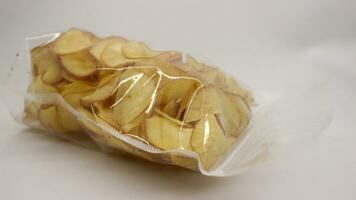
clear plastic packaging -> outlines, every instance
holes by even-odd
[[[16,120],[36,128],[41,128],[55,135],[94,149],[113,154],[128,153],[156,163],[175,165],[198,171],[205,175],[214,176],[225,176],[237,174],[252,166],[270,151],[272,147],[301,138],[308,138],[319,133],[328,125],[330,118],[328,103],[322,102],[323,96],[322,87],[277,97],[250,90],[235,79],[226,75],[218,69],[199,62],[189,55],[173,51],[154,51],[142,42],[131,41],[121,37],[100,38],[88,32],[77,29],[72,29],[66,32],[44,35],[26,39],[24,48],[19,52],[9,74],[6,84],[7,100],[10,111]]]

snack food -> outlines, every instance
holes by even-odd
[[[73,138],[84,133],[101,147],[127,152],[154,162],[177,165],[196,170],[198,169],[197,158],[191,155],[197,155],[204,169],[208,171],[214,169],[224,155],[244,132],[249,125],[252,116],[251,108],[254,104],[254,99],[251,93],[232,78],[227,76],[218,69],[199,62],[189,55],[184,58],[183,54],[172,51],[158,51],[150,49],[147,45],[142,42],[132,41],[119,37],[100,38],[88,32],[77,29],[70,29],[51,42],[44,44],[32,49],[31,54],[33,70],[32,82],[28,91],[35,94],[57,94],[63,101],[51,101],[41,105],[35,101],[25,101],[24,122],[34,121],[38,120],[43,126],[51,130],[56,134]]]

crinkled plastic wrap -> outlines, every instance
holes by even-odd
[[[307,101],[300,97],[293,97],[269,101],[259,97],[263,95],[251,91],[233,78],[225,74],[217,68],[201,63],[189,55],[173,51],[164,51],[152,50],[144,43],[115,36],[103,38],[79,29],[71,29],[67,32],[45,35],[26,39],[25,47],[19,53],[9,74],[7,85],[9,108],[15,119],[30,126],[43,129],[57,136],[62,137],[91,148],[98,149],[106,153],[128,153],[156,163],[174,165],[198,171],[205,175],[222,176],[236,174],[260,159],[278,139],[304,133],[317,133],[324,127],[328,117],[323,106],[315,106],[319,102]],[[299,126],[301,122],[305,125]]]

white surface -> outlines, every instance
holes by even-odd
[[[96,1],[24,1],[0,1],[0,50],[1,78],[5,77],[23,37],[65,29],[75,26],[94,31],[100,35],[117,34],[145,41],[157,48],[183,50],[219,66],[243,80],[258,90],[272,92],[288,90],[324,77],[329,77],[328,94],[334,105],[334,117],[331,125],[321,136],[313,148],[304,148],[288,152],[278,160],[270,162],[239,176],[227,178],[210,178],[201,176],[196,173],[152,164],[134,159],[114,157],[91,151],[51,137],[15,123],[7,112],[5,106],[1,103],[0,124],[1,128],[0,141],[0,199],[136,199],[265,199],[321,199],[325,200],[338,199],[349,200],[356,199],[356,105],[356,1],[345,0],[259,1],[209,1],[188,0],[170,1],[107,1],[103,4]]]

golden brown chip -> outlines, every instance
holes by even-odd
[[[193,131],[191,138],[191,145],[193,150],[198,153],[201,161],[206,169],[210,169],[215,163],[219,156],[225,152],[229,146],[229,142],[225,137],[223,132],[218,123],[214,115],[212,114],[206,114],[205,118],[201,119],[198,123]]]
[[[230,136],[230,135],[237,136],[246,128],[250,120],[251,116],[251,112],[248,106],[248,105],[240,96],[226,92],[222,90],[219,91],[220,100],[223,106],[221,108],[221,112],[216,115],[225,133],[225,135]]]
[[[89,47],[96,42],[97,39],[91,34],[77,29],[72,29],[62,34],[54,43],[52,49],[56,54],[68,54],[80,51]]]
[[[145,125],[146,131],[146,136],[148,141],[152,144],[157,147],[165,150],[178,149],[184,149],[188,150],[191,149],[190,144],[190,139],[192,132],[192,128],[185,128],[176,124],[165,118],[157,116],[153,116],[153,117],[146,119]]]
[[[117,129],[120,130],[120,128],[117,123],[114,119],[113,110],[105,107],[103,103],[104,102],[96,102],[92,104],[94,109],[94,113],[97,118],[99,118],[104,121],[108,124]]]
[[[116,42],[126,42],[126,39],[120,37],[115,36],[109,37],[108,37],[99,41],[92,46],[89,51],[99,62],[101,60],[101,56],[105,48],[110,44]]]
[[[35,76],[42,75],[46,70],[48,65],[52,65],[55,64],[54,60],[49,56],[50,52],[49,48],[45,46],[38,46],[40,47],[33,48],[31,51],[31,59],[34,69],[33,67],[34,74]]]
[[[120,83],[120,76],[119,76],[121,72],[119,71],[109,76],[108,76],[100,81],[98,86],[95,91],[87,96],[83,97],[82,100],[83,104],[88,105],[92,103],[97,101],[101,101],[105,100],[111,96],[113,95]]]
[[[150,160],[142,151],[139,151],[131,145],[126,143],[120,139],[115,136],[114,133],[119,132],[120,132],[120,129],[116,128],[111,124],[110,123],[94,113],[92,116],[97,124],[98,126],[94,131],[96,134],[96,140],[102,144],[102,145],[106,145],[115,149],[121,150],[121,151],[133,154],[134,155],[142,157],[147,159]],[[109,118],[108,113],[104,113],[104,118]],[[101,109],[101,106],[97,104],[97,108]]]
[[[185,120],[184,118],[187,110],[191,103],[192,103],[193,99],[198,91],[200,91],[198,90],[204,86],[200,85],[199,87],[192,87],[188,90],[186,95],[184,96],[180,102],[179,109],[178,107],[178,112],[176,116],[176,118],[183,120]]]
[[[49,128],[60,133],[65,131],[60,125],[58,120],[57,111],[55,106],[51,106],[49,107],[40,109],[38,113],[38,118],[40,122],[44,127]]]
[[[140,130],[136,129],[136,128],[140,126],[144,119],[145,119],[146,115],[145,113],[142,113],[130,122],[131,123],[120,125],[119,122],[118,124],[114,118],[113,111],[109,109],[104,107],[102,103],[98,103],[98,102],[93,104],[96,111],[95,115],[97,119],[95,120],[101,120],[120,131],[121,131],[125,134],[132,134],[134,133],[135,135],[140,133]]]
[[[157,53],[150,49],[147,45],[142,42],[132,41],[125,43],[122,48],[122,51],[125,57],[133,59],[138,58],[146,58],[155,56]]]
[[[206,114],[215,114],[226,136],[232,135],[236,136],[240,134],[246,127],[249,122],[251,115],[250,111],[247,104],[239,96],[216,88],[210,87],[206,87],[198,91],[193,99],[191,104],[186,113],[185,122],[190,122],[199,120],[204,118]]]
[[[60,94],[63,96],[68,95],[66,94],[77,93],[87,92],[94,89],[94,87],[84,82],[80,81],[76,81],[69,83],[63,86]]]
[[[122,48],[125,43],[122,41],[116,41],[107,45],[104,49],[101,55],[101,61],[105,64],[110,67],[117,67],[122,65],[128,62],[128,61],[127,57],[126,59],[122,52]]]
[[[197,160],[191,157],[190,157],[183,155],[180,153],[171,152],[170,157],[171,155],[171,163],[175,165],[187,168],[193,170],[197,171],[198,169],[198,165]]]
[[[232,100],[235,105],[235,107],[239,112],[240,116],[241,116],[238,129],[236,133],[235,131],[235,136],[236,136],[246,129],[249,123],[252,116],[251,110],[249,106],[246,102],[246,101],[241,98],[238,96],[233,95],[231,98],[234,100]],[[234,135],[233,132],[232,135]]]
[[[44,93],[57,93],[58,91],[59,90],[55,87],[51,85],[47,84],[43,82],[40,76],[37,76],[33,81],[30,88],[30,92],[39,93],[37,94]]]
[[[58,61],[56,56],[52,53],[48,47],[49,46],[45,46],[43,47],[38,47],[34,49],[31,51],[32,61],[34,65],[35,69],[35,75],[42,76],[42,79],[45,83],[50,84],[54,84],[62,80],[62,76],[61,67]]]
[[[139,66],[151,66],[157,68],[161,73],[161,74],[169,76],[184,76],[185,73],[181,70],[176,67],[170,60],[171,59],[170,54],[166,53],[162,53],[154,57],[141,60],[137,60],[135,63]]]
[[[86,51],[81,51],[75,53],[64,55],[60,57],[62,65],[66,70],[68,72],[74,76],[81,77],[86,77],[92,74],[97,71],[97,61]]]
[[[26,101],[25,103],[25,107],[23,119],[24,123],[30,123],[37,120],[38,118],[38,111],[40,110],[41,106],[40,104],[34,101]]]
[[[224,86],[225,82],[225,77],[224,73],[220,70],[216,68],[212,67],[205,66],[204,71],[200,71],[199,74],[199,75],[202,79],[204,83],[204,80],[206,84],[209,84],[217,86]]]
[[[162,111],[171,117],[176,117],[178,113],[178,103],[176,103],[176,100],[172,100],[165,105],[164,106],[162,109]]]
[[[75,109],[84,117],[78,118],[79,122],[88,130],[95,134],[98,134],[96,133],[100,132],[100,128],[92,122],[95,120],[92,112],[88,110],[81,106]]]
[[[130,84],[124,84],[118,87],[117,96],[115,104],[113,105],[114,115],[115,120],[118,124],[122,125],[127,124],[137,117],[140,114],[151,108],[149,106],[153,106],[154,96],[154,92],[156,87],[154,82],[151,78],[147,76],[142,73],[138,73],[125,80],[130,82]]]
[[[175,101],[176,102],[181,100],[189,95],[188,93],[192,87],[193,87],[197,88],[199,83],[199,82],[193,79],[189,78],[179,78],[175,79],[170,80],[159,90],[157,98],[158,104],[167,104],[171,101]]]
[[[191,68],[196,71],[203,71],[203,70],[205,66],[205,65],[199,62],[193,57],[190,55],[186,55],[186,64]]]
[[[231,91],[235,93],[245,100],[247,104],[248,103],[251,106],[255,105],[255,101],[251,92],[244,88],[239,84],[237,82],[234,78],[227,76],[225,83],[229,91]]]
[[[140,125],[144,120],[146,116],[146,113],[142,113],[138,116],[134,119],[134,120],[127,124],[121,126],[120,129],[121,130],[125,133],[129,133],[130,131],[133,133],[135,133],[138,131],[131,131],[133,129],[140,126]]]
[[[43,74],[42,78],[44,82],[49,84],[53,84],[57,83],[62,80],[62,72],[61,68],[57,65],[56,66],[52,66],[48,68],[46,72]]]
[[[190,125],[186,123],[184,123],[184,122],[172,117],[156,108],[154,110],[157,115],[159,115],[159,116],[169,120],[170,121],[178,125],[179,126],[190,127]]]
[[[154,60],[161,62],[169,63],[171,64],[176,63],[180,63],[182,59],[182,54],[178,52],[172,51],[167,51],[169,52],[164,52],[160,53],[154,57]]]
[[[220,113],[221,111],[221,107],[224,105],[221,105],[219,94],[218,95],[217,89],[210,87],[205,87],[201,88],[196,92],[190,105],[187,109],[184,121],[187,122],[197,121],[204,118],[206,114],[213,114]]]
[[[224,131],[225,135],[235,135],[235,136],[239,134],[238,130],[241,121],[244,116],[242,116],[239,109],[234,102],[238,100],[232,95],[228,95],[230,94],[220,91],[218,91],[219,95],[219,100],[223,106],[221,106],[221,112],[215,114],[218,120],[218,121],[221,125],[221,126]]]
[[[55,84],[55,87],[61,91],[62,91],[65,86],[71,82],[68,82],[68,81],[64,79],[65,80],[60,81],[59,83]]]
[[[58,119],[59,123],[65,130],[75,132],[80,132],[82,129],[79,123],[78,122],[76,115],[74,114],[63,105],[58,105],[60,106],[57,106]],[[80,101],[82,97],[87,95],[89,93],[87,92],[83,92],[81,93],[71,93],[64,96],[63,97],[63,98],[69,105],[70,106],[75,109],[79,107],[80,107]]]

